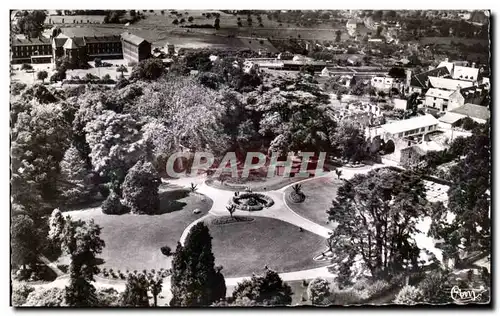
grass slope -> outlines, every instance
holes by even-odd
[[[248,276],[254,273],[258,274],[263,272],[266,265],[279,273],[315,268],[325,265],[325,262],[315,262],[312,258],[325,249],[325,243],[324,238],[307,231],[300,232],[298,227],[282,221],[270,218],[256,217],[254,221],[248,222],[237,222],[221,225],[213,224],[210,220],[206,221],[213,239],[212,244],[217,265],[223,265],[223,273],[225,277],[233,277]]]
[[[90,210],[67,212],[72,218],[86,220],[92,219],[102,227],[101,238],[107,243],[99,257],[105,260],[101,267],[111,268],[115,270],[135,270],[169,268],[171,259],[164,256],[160,251],[160,247],[168,245],[174,252],[178,241],[184,229],[193,221],[207,214],[213,202],[207,197],[197,193],[193,194],[183,190],[174,190],[161,193],[161,215],[136,215],[132,214],[118,215],[104,215],[98,207]],[[201,210],[201,214],[193,214],[193,210],[197,208]]]
[[[314,222],[325,227],[332,228],[331,224],[327,224],[328,217],[326,211],[326,210],[330,208],[332,204],[332,200],[336,198],[338,187],[342,185],[342,180],[340,180],[328,177],[324,177],[308,181],[302,182],[302,190],[306,197],[305,201],[301,203],[295,203],[290,200],[289,193],[293,190],[290,186],[285,192],[287,205],[296,213]]]

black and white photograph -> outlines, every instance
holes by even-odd
[[[306,9],[207,9],[142,9],[140,1],[131,9],[9,9],[9,207],[9,273],[11,310],[28,307],[155,308],[233,308],[278,307],[340,308],[384,306],[406,308],[423,307],[492,308],[492,104],[492,12],[488,8],[436,10]]]

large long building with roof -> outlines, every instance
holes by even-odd
[[[90,61],[97,58],[104,59],[120,59],[124,58],[130,62],[137,62],[150,57],[151,51],[151,44],[144,39],[127,32],[120,35],[111,33],[104,33],[91,28],[71,28],[67,29],[55,28],[49,31],[48,37],[33,38],[13,37],[11,40],[11,62],[15,64],[24,63],[46,63],[55,62],[58,58],[65,57],[73,59],[77,58],[84,61]]]

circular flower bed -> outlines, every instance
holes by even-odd
[[[263,194],[250,192],[244,192],[246,193],[241,193],[232,197],[232,203],[237,209],[247,211],[256,211],[261,210],[265,207],[271,207],[275,202],[269,197]]]
[[[306,197],[304,193],[300,192],[298,193],[294,191],[291,191],[289,195],[292,202],[297,203],[302,203],[305,199]]]

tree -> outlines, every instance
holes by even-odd
[[[127,72],[128,72],[127,66],[126,68],[124,65],[120,65],[117,69],[116,71],[120,73],[122,75],[119,77],[124,78],[124,73]]]
[[[161,180],[157,172],[151,163],[140,160],[133,167],[129,169],[122,186],[122,192],[124,200],[124,204],[129,207],[132,213],[139,214],[154,214],[158,212],[159,208],[159,199],[158,190]]]
[[[233,214],[236,210],[236,206],[233,204],[229,206],[226,206],[226,208],[230,214],[231,218],[233,217]]]
[[[94,171],[100,173],[103,177],[107,177],[111,183],[111,190],[121,195],[120,187],[125,178],[126,171],[130,168],[146,154],[146,146],[139,131],[141,125],[129,114],[118,114],[112,111],[107,110],[86,125],[84,129],[86,141],[90,147],[91,151],[89,155],[91,159]]]
[[[57,208],[53,210],[49,219],[49,226],[48,239],[59,247],[61,247],[62,240],[63,236],[63,234],[66,224],[66,220],[59,209],[58,210]]]
[[[162,290],[163,280],[160,276],[156,275],[156,276],[151,275],[148,277],[149,289],[153,296],[154,304],[153,306],[157,307],[157,299]]]
[[[43,31],[43,27],[46,17],[46,13],[41,10],[35,10],[28,13],[27,11],[23,11],[23,15],[19,19],[16,26],[20,33],[25,35],[29,37],[36,38],[40,36]]]
[[[410,285],[405,285],[407,286],[403,287],[397,295],[394,301],[395,304],[408,305],[412,305],[416,304],[421,303],[423,299],[421,290],[415,287]]]
[[[75,203],[87,201],[91,195],[94,188],[90,180],[86,162],[81,158],[78,150],[74,146],[70,146],[67,150],[60,164],[61,175],[60,178],[60,190],[62,190],[61,196],[64,198],[66,203]]]
[[[39,240],[37,234],[37,230],[33,221],[28,215],[19,215],[13,217],[11,225],[11,245],[12,253],[11,255],[12,265],[17,266],[22,266],[25,270],[27,265],[30,265],[35,263],[37,259],[38,253]]]
[[[71,260],[70,267],[70,284],[65,289],[65,300],[71,306],[94,306],[97,302],[95,287],[90,282],[94,281],[94,275],[98,273],[96,255],[102,252],[105,242],[100,238],[101,228],[92,221],[86,222],[80,220],[72,221],[68,216],[62,236],[62,248],[69,255]]]
[[[47,71],[43,70],[37,73],[37,78],[38,80],[42,80],[43,83],[44,81],[48,76],[48,75]]]
[[[245,280],[239,283],[238,284],[233,292],[232,296],[235,301],[247,299],[254,305],[265,306],[286,306],[291,304],[292,298],[291,299],[292,291],[289,285],[284,282],[276,272],[268,269],[263,276],[254,276],[249,280]]]
[[[308,296],[311,301],[312,305],[328,305],[329,303],[328,298],[331,293],[330,286],[329,282],[325,279],[318,277],[310,282],[307,289]]]
[[[194,19],[192,16],[189,16],[188,18],[188,22],[192,23]]]
[[[179,23],[178,19],[174,19],[172,23],[175,25],[178,25]]]
[[[165,71],[165,67],[161,59],[149,58],[150,59],[143,60],[136,65],[133,69],[132,73],[130,77],[131,79],[148,80],[154,80],[159,78]]]
[[[29,294],[35,291],[35,287],[25,284],[19,284],[21,285],[16,285],[12,287],[12,291],[11,300],[13,307],[17,307],[21,306],[26,303],[27,298]]]
[[[102,65],[102,60],[99,58],[95,58],[94,61],[95,67],[101,67]]]
[[[127,281],[125,290],[122,294],[121,301],[121,306],[134,307],[149,307],[148,292],[149,283],[144,274],[135,275],[133,274],[129,274]]]
[[[19,113],[15,124],[11,131],[12,143],[11,152],[12,190],[14,202],[30,208],[42,211],[44,206],[39,197],[47,201],[51,201],[57,197],[57,180],[59,176],[59,163],[62,159],[71,139],[71,129],[64,112],[61,104],[35,104],[31,106],[29,111]]]
[[[120,197],[117,193],[113,192],[111,192],[104,201],[101,206],[101,209],[104,214],[117,215],[128,213],[130,210],[129,208],[122,204]]]
[[[341,36],[342,32],[340,30],[336,30],[335,32],[336,36],[335,38],[335,42],[337,42],[337,43],[341,41]]]
[[[184,247],[179,242],[172,261],[172,272],[171,283],[172,299],[169,306],[209,306],[213,303],[225,297],[226,289],[224,278],[219,269],[214,266],[215,259],[212,252],[211,237],[207,226],[202,221],[193,226],[186,239]]]
[[[220,19],[218,18],[216,18],[214,22],[214,28],[217,30],[221,29],[220,28]]]
[[[336,167],[335,172],[337,176],[339,180],[342,174],[342,170],[337,168]]]
[[[341,156],[349,161],[359,161],[367,157],[366,148],[367,144],[364,136],[364,132],[357,126],[352,122],[345,120],[341,122],[332,138],[332,143],[337,149]]]
[[[409,171],[400,173],[389,170],[380,169],[371,171],[365,175],[357,174],[338,189],[338,195],[329,211],[329,220],[340,223],[332,235],[334,242],[334,262],[340,264],[345,262],[346,258],[358,256],[373,276],[382,278],[400,271],[405,271],[418,268],[418,262],[419,250],[411,235],[416,229],[415,225],[419,217],[423,215],[425,200],[425,190],[420,176]]]

